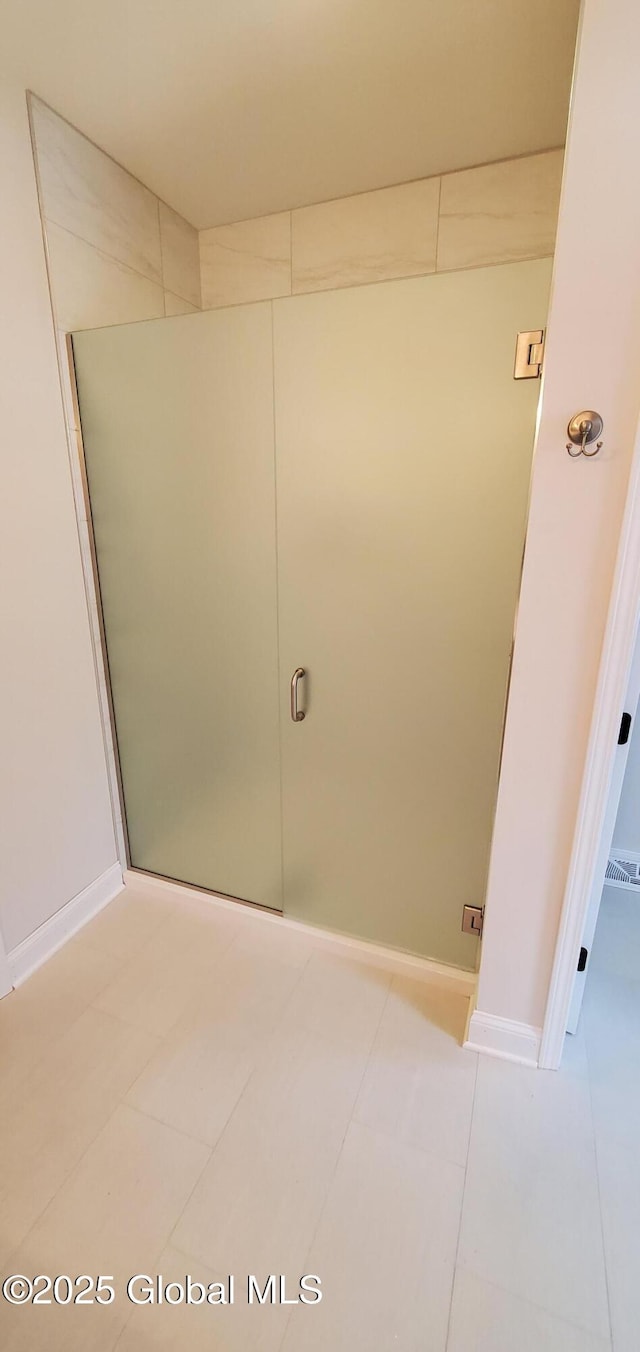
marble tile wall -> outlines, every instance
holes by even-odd
[[[440,179],[421,180],[292,211],[292,292],[299,293],[434,272],[436,268]]]
[[[192,309],[199,309],[201,300],[198,232],[179,214],[160,201],[158,205],[163,284],[168,294],[184,300]]]
[[[200,283],[198,233],[190,224],[156,197],[151,191],[40,100],[31,95],[30,106],[39,191],[56,328],[64,331],[120,323],[188,312],[200,308]]]
[[[291,212],[285,212],[218,227],[200,232],[200,250],[203,309],[284,296],[291,294]]]
[[[203,309],[410,276],[550,256],[554,248],[564,150],[559,149],[397,186],[199,232]]]
[[[450,174],[442,177],[440,207],[437,268],[443,271],[549,256],[554,248],[564,152],[558,150]]]

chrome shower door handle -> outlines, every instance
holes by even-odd
[[[291,679],[290,690],[290,709],[292,721],[297,722],[304,720],[305,715],[304,711],[299,710],[297,700],[299,680],[307,674],[304,668],[299,667],[295,670]]]

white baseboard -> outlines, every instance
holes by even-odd
[[[248,910],[252,918],[259,922],[280,925],[312,937],[314,942],[344,952],[350,952],[353,957],[392,972],[454,991],[469,997],[474,994],[477,980],[476,973],[330,930],[310,925],[283,915],[208,892],[135,870],[126,870],[123,877],[126,886],[170,892],[186,899],[198,898],[217,907],[236,911],[241,908]]]
[[[533,1067],[538,1067],[540,1045],[542,1030],[534,1026],[480,1011],[476,1009],[471,1016],[465,1047],[503,1059]]]
[[[8,962],[14,986],[18,986],[59,949],[123,889],[123,879],[121,865],[117,862],[66,904],[8,954]]]

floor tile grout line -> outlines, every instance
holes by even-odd
[[[161,1256],[165,1249],[171,1242],[171,1238],[177,1219],[170,1230],[154,1253],[153,1261],[150,1265],[151,1271],[149,1275],[156,1277],[163,1274],[159,1272]],[[117,1334],[115,1342],[109,1352],[117,1352],[117,1348],[124,1336],[136,1311],[134,1306],[127,1314],[124,1324]],[[195,1182],[185,1203],[187,1205],[202,1176],[204,1169],[208,1166],[211,1156],[209,1157]],[[185,1258],[190,1257],[185,1254]]]
[[[594,1109],[593,1093],[592,1070],[587,1029],[585,1024],[584,1031],[584,1046],[587,1069],[588,1090],[595,1165],[595,1170],[602,1249],[605,1285],[609,1326],[609,1338],[612,1350],[614,1348],[612,1309],[609,1276],[609,1266],[605,1233],[598,1142],[598,1134]]]
[[[454,1273],[454,1283],[457,1270],[466,1272],[495,1289],[538,1310],[553,1319],[583,1334],[609,1342],[611,1350],[613,1347],[613,1340],[611,1330],[611,1324],[609,1319],[609,1338],[598,1329],[586,1324],[580,1324],[548,1305],[544,1305],[528,1296],[524,1295],[520,1292],[478,1273],[474,1269],[459,1263],[459,1246],[467,1178],[468,1154],[467,1155],[467,1166],[465,1166],[465,1177],[460,1218],[460,1225],[456,1250]],[[474,1091],[474,1102],[470,1127],[469,1140],[470,1146],[476,1103],[477,1083],[481,1062],[481,1054],[478,1054],[478,1062],[476,1074],[476,1087]],[[447,1343],[444,1351],[447,1352],[449,1338],[452,1309],[451,1304]],[[604,1260],[606,1282],[606,1256]],[[594,1146],[595,1144],[595,1130],[594,1132]],[[604,1255],[604,1242],[603,1244],[603,1257]],[[548,1073],[555,1074],[555,1072],[545,1072]],[[601,1226],[602,1219],[600,1211]]]
[[[136,1112],[139,1116],[147,1118],[163,1126],[190,1141],[205,1147],[208,1151],[208,1155],[191,1188],[179,1213],[174,1220],[157,1254],[158,1259],[165,1246],[171,1243],[172,1237],[179,1222],[195,1191],[211,1161],[216,1147],[212,1147],[199,1139],[191,1136],[177,1128],[171,1127],[139,1109],[131,1108],[131,1111]]]
[[[476,1067],[466,1155],[464,1167],[458,1226],[452,1271],[451,1286],[444,1351],[447,1352],[450,1340],[456,1276],[458,1264],[468,1172],[469,1162],[474,1120],[476,1111],[479,1072],[480,1068],[480,1054],[476,1053]]]
[[[127,1102],[125,1096],[130,1092],[130,1084],[125,1093],[120,1097],[67,1172],[53,1193],[20,1240],[18,1248],[27,1242],[33,1230],[46,1215],[61,1191],[77,1171],[89,1152],[109,1125],[118,1111],[123,1108],[134,1113],[138,1116],[146,1118],[194,1143],[205,1147],[210,1153],[198,1177],[198,1181],[213,1152],[212,1147],[207,1143],[146,1113]]]
[[[465,1162],[461,1164],[459,1159],[454,1159],[444,1155],[440,1150],[435,1150],[412,1139],[405,1142],[411,1149],[431,1159],[436,1159],[455,1168],[465,1170],[468,1151],[468,1141],[465,1156]],[[397,1133],[377,1124],[373,1130],[391,1140],[395,1137]],[[470,1049],[465,1049],[462,1043],[453,1037],[459,1051],[466,1052],[477,1057],[477,1054]],[[356,1116],[357,1102],[352,1117],[355,1124],[367,1127],[367,1123],[362,1121]],[[391,973],[391,982],[388,995],[392,993],[395,980],[404,978]],[[474,1078],[474,1095],[478,1069],[478,1063],[476,1059]],[[466,998],[458,993],[446,992],[454,995],[457,1000]],[[432,1026],[437,1026],[432,1023],[426,1011],[425,1016]],[[470,1137],[471,1123],[470,1121],[468,1137]],[[439,1031],[447,1031],[443,1029]]]
[[[463,1265],[456,1264],[456,1270],[467,1274],[496,1291],[541,1313],[560,1324],[579,1333],[600,1341],[610,1343],[606,1335],[591,1327],[578,1323],[546,1305],[510,1288],[491,1278],[486,1277]],[[610,1352],[613,1346],[611,1343],[606,1352]]]
[[[156,1038],[160,1044],[167,1040],[172,1036],[181,1020],[193,1013],[199,1008],[202,1001],[202,996],[205,989],[206,975],[202,979],[202,990],[187,1001],[184,1008],[179,1012],[174,1021],[167,1029],[161,1032],[150,1028],[145,1024],[120,1012],[105,1008],[97,1002],[102,999],[109,987],[123,978],[130,970],[134,971],[140,964],[140,955],[138,954],[118,972],[116,976],[103,987],[92,1001],[89,1007],[99,1012],[112,1017],[132,1028],[143,1031]],[[234,935],[228,945],[212,955],[216,961],[226,959],[238,937]],[[153,935],[154,940],[159,935]]]
[[[249,1086],[258,1070],[258,1062],[253,1067],[244,1084],[238,1097],[232,1106],[222,1126],[215,1144],[210,1150],[210,1156],[205,1167],[211,1162],[229,1127],[235,1114],[244,1098]],[[175,1232],[190,1202],[196,1187],[202,1177],[203,1169],[172,1228],[168,1242],[172,1241]],[[299,970],[299,975],[290,994],[289,999],[293,996],[301,981],[313,954],[313,949],[303,966]],[[279,1023],[280,1015],[267,1036],[267,1040],[270,1042]]]
[[[161,1049],[162,1045],[170,1041],[183,1018],[197,1018],[200,1011],[206,1014],[206,1008],[201,998],[202,992],[195,998],[192,1006],[183,1010],[169,1030],[164,1034],[149,1034],[157,1038],[158,1044],[131,1086],[127,1091],[127,1095],[144,1073],[149,1064]],[[257,1065],[252,1068],[237,1100],[230,1109],[214,1145],[188,1133],[182,1132],[190,1138],[208,1146],[212,1151],[216,1149],[251,1080],[257,1069]],[[299,968],[298,977],[286,1002],[284,1010],[277,1015],[273,1026],[267,1035],[267,1042],[271,1041],[291,999],[298,986],[315,950],[312,949],[303,965]],[[239,925],[229,944],[220,956],[227,957],[241,939],[244,927]],[[182,1130],[127,1101],[126,1106],[131,1107],[153,1120],[174,1130]],[[142,1026],[119,1015],[113,1015],[129,1026],[138,1028]],[[221,990],[232,980],[232,976],[224,975],[221,984]]]
[[[45,1217],[60,1193],[79,1168],[89,1152],[93,1147],[99,1137],[106,1129],[117,1112],[123,1107],[135,1111],[130,1105],[124,1102],[124,1097],[121,1097],[115,1104],[95,1133],[78,1156],[45,1205],[40,1211],[19,1242],[18,1248],[22,1247],[28,1240],[34,1229]]]
[[[354,1113],[371,1059],[378,1035],[391,993],[394,975],[390,974],[385,998],[382,1004],[379,1015],[373,1030],[368,1050],[364,1058],[364,1064],[354,1096],[353,1107],[346,1125],[340,1145],[337,1151],[334,1167],[328,1180],[323,1201],[304,1257],[305,1268],[308,1264],[315,1240],[326,1209],[328,1198],[343,1154],[345,1142],[350,1128],[354,1122]],[[274,1352],[282,1352],[283,1345],[287,1334],[291,1313],[289,1312],[281,1340]]]
[[[229,1112],[222,1125],[216,1140],[214,1144],[190,1133],[186,1132],[161,1118],[123,1099],[124,1106],[129,1107],[140,1114],[159,1124],[167,1127],[171,1130],[177,1131],[191,1140],[207,1147],[212,1157],[219,1145],[230,1124],[232,1119],[259,1067],[258,1062],[252,1068],[243,1086],[237,1099],[230,1108]],[[267,1036],[267,1040],[270,1041],[276,1030],[276,1024]],[[173,1236],[173,1231],[182,1217],[183,1212],[181,1212],[171,1232]],[[134,1085],[143,1073],[145,1068],[137,1076]],[[300,971],[300,979],[306,967],[306,964]],[[158,1049],[158,1047],[149,1059],[153,1059]],[[161,1039],[161,1041],[168,1040],[171,1034],[167,1034],[167,1039]],[[188,1204],[190,1197],[186,1201],[184,1210]],[[132,1085],[127,1093],[129,1093]]]
[[[90,931],[93,924],[99,921],[109,913],[114,902],[127,898],[128,904],[135,906],[139,898],[134,895],[127,896],[128,889],[126,887],[95,915],[89,918],[75,933],[71,934],[63,946],[63,950],[73,944],[86,945],[95,953],[105,954],[120,964],[118,976],[138,962],[141,953],[137,952],[126,958],[119,952],[112,952],[90,938]],[[146,934],[140,949],[145,951],[149,944],[157,938],[165,927],[179,914],[178,907],[172,908],[161,915],[150,935]],[[112,978],[107,980],[106,985],[111,984]]]
[[[19,1094],[23,1094],[26,1087],[36,1072],[41,1070],[47,1060],[51,1055],[55,1046],[73,1030],[78,1022],[83,1018],[90,1009],[97,1009],[95,1002],[104,992],[110,983],[111,978],[107,977],[104,982],[73,1015],[70,1019],[55,1035],[36,1056],[32,1064],[25,1072],[22,1085],[12,1091],[12,1101],[16,1100]],[[69,940],[63,945],[62,949],[51,956],[56,958],[59,952],[69,951],[70,946],[76,936],[70,936]],[[94,954],[101,951],[96,947],[91,948]],[[37,976],[37,971],[31,975]]]
[[[227,1118],[214,1145],[180,1129],[127,1101],[127,1096],[141,1074],[156,1054],[160,1045],[169,1037],[165,1037],[157,1037],[157,1044],[151,1051],[143,1066],[108,1114],[42,1209],[35,1218],[20,1242],[26,1242],[33,1229],[45,1215],[62,1189],[79,1167],[87,1154],[119,1109],[123,1107],[207,1149],[209,1153],[192,1189],[175,1221],[167,1239],[169,1243],[201,1178],[242,1100],[258,1068],[254,1067]],[[276,1020],[268,1038],[270,1042],[286,1016],[287,1009],[296,992],[313,957],[320,950],[313,946],[304,964],[299,969],[298,978],[290,993],[283,1010]],[[385,998],[372,1037],[365,1063],[354,1098],[354,1106],[358,1099],[363,1079],[370,1061],[372,1052],[391,991],[392,981],[390,977]],[[64,1031],[63,1037],[93,1005],[90,1001]],[[336,1169],[348,1129],[354,1116],[352,1112],[336,1159]],[[240,932],[233,937],[227,953],[241,936]],[[51,1052],[49,1047],[38,1062],[38,1067]],[[127,1021],[114,1016],[122,1025],[127,1025]],[[335,1168],[327,1187],[328,1192],[335,1173]]]
[[[197,1136],[175,1125],[129,1101],[125,1094],[117,1106],[122,1107],[170,1131],[174,1132],[188,1140],[209,1150],[211,1155],[215,1149],[218,1143],[213,1144],[202,1137]]]

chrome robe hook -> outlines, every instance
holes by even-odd
[[[603,430],[603,421],[600,415],[593,410],[586,410],[574,415],[568,425],[567,430],[570,440],[567,444],[566,449],[571,457],[584,455],[590,458],[598,453],[603,444],[602,440],[598,440]],[[587,449],[593,442],[597,442],[593,449]]]

